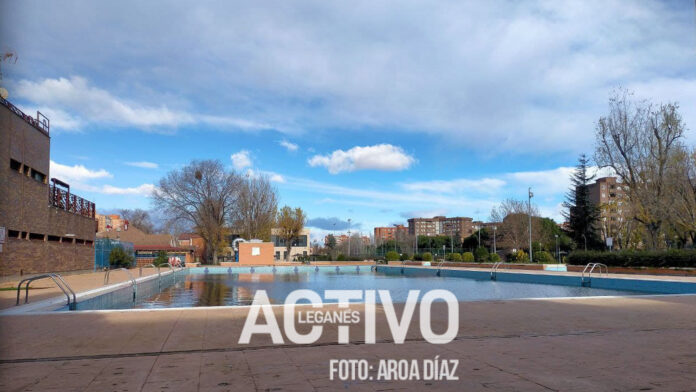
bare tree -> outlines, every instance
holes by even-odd
[[[156,207],[170,217],[172,221],[182,221],[191,225],[196,233],[200,235],[206,243],[206,249],[212,253],[213,262],[217,263],[217,253],[226,243],[226,226],[229,222],[238,196],[241,180],[235,172],[226,171],[222,163],[218,160],[205,160],[203,161],[194,161],[179,170],[173,170],[160,180],[159,185],[152,197]]]
[[[666,178],[674,161],[672,156],[680,147],[680,140],[683,136],[684,128],[677,104],[670,103],[657,106],[645,101],[634,101],[630,92],[622,89],[614,92],[609,101],[609,114],[599,119],[596,130],[597,143],[595,153],[595,160],[599,166],[612,168],[626,188],[631,207],[632,218],[641,224],[646,230],[648,247],[655,249],[664,243],[659,240],[664,223],[668,221],[671,204]]]
[[[234,213],[234,217],[233,226],[236,230],[243,238],[252,239],[261,239],[266,241],[270,240],[271,232],[275,222],[277,211],[277,191],[271,184],[267,176],[254,176],[246,179],[241,186],[237,203]]]
[[[122,218],[128,221],[130,225],[135,227],[148,234],[151,234],[155,232],[155,226],[148,211],[141,209],[120,209],[118,211]]]
[[[293,241],[300,235],[302,230],[304,227],[306,219],[306,215],[301,208],[297,208],[293,209],[289,206],[285,206],[278,211],[277,224],[277,228],[279,236],[284,242],[286,249],[286,261],[290,261],[290,253]]]
[[[501,248],[516,249],[521,249],[527,245],[529,236],[529,228],[528,219],[530,211],[527,202],[513,199],[505,199],[499,206],[492,209],[490,217],[490,221],[495,222],[501,222],[498,226],[497,235],[500,240],[498,243]],[[538,209],[535,205],[531,205],[531,217],[538,217],[539,213]],[[538,237],[539,225],[533,225],[532,237]]]
[[[696,148],[691,150],[684,148],[680,148],[674,155],[673,173],[668,176],[667,180],[672,193],[672,207],[669,211],[671,214],[671,222],[674,228],[675,235],[684,243],[696,244]]]

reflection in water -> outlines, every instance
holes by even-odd
[[[276,304],[283,303],[287,295],[294,290],[303,289],[315,290],[322,298],[325,290],[389,290],[393,302],[404,302],[409,290],[420,290],[422,294],[431,289],[445,289],[454,293],[459,300],[468,301],[495,299],[605,295],[628,295],[641,293],[620,291],[595,289],[584,287],[547,285],[479,280],[460,278],[427,276],[411,277],[399,275],[386,275],[377,272],[354,269],[336,271],[332,268],[319,269],[279,270],[273,273],[233,273],[229,270],[224,273],[188,274],[185,278],[152,297],[137,304],[138,308],[157,308],[209,306],[250,305],[257,290],[265,290],[271,302]],[[129,303],[121,307],[130,307]]]

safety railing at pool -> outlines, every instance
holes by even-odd
[[[595,268],[599,268],[600,277],[604,268],[604,277],[608,276],[608,268],[605,264],[599,263],[588,263],[583,270],[581,276],[581,285],[586,286],[584,285],[591,286],[591,280],[592,274]],[[587,281],[586,278],[586,272],[587,274]],[[589,273],[588,271],[589,268]]]
[[[497,278],[497,273],[498,269],[505,263],[503,261],[499,261],[499,262],[494,263],[494,265],[492,266],[490,274],[491,280],[496,280]]]
[[[128,275],[130,279],[132,288],[133,290],[133,302],[135,302],[137,294],[137,284],[135,278],[134,278],[129,270],[125,268],[118,268],[116,269],[107,269],[105,273],[104,280],[104,285],[108,284],[109,280],[110,272],[112,271],[121,270],[125,271]]]
[[[52,279],[53,281],[66,296],[67,298],[67,305],[69,310],[75,310],[77,301],[75,293],[69,285],[65,282],[60,274],[52,273],[48,273],[24,279],[20,281],[17,287],[17,295],[16,306],[19,305],[20,293],[22,284],[26,282],[25,289],[25,299],[24,303],[28,302],[29,285],[32,281],[48,278]],[[72,294],[72,301],[71,303],[70,294]]]

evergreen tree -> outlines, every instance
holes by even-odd
[[[583,153],[579,158],[579,161],[574,173],[571,178],[571,188],[566,196],[566,200],[563,205],[567,210],[563,214],[569,225],[569,233],[571,237],[576,243],[579,249],[584,249],[586,243],[588,249],[595,248],[601,248],[601,241],[597,233],[596,225],[599,219],[599,208],[590,201],[589,186],[595,175],[590,176],[588,172],[589,160]]]

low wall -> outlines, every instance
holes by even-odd
[[[94,265],[94,247],[91,245],[55,242],[49,241],[8,238],[3,246],[2,255],[2,262],[0,266],[0,275],[4,276],[11,275],[50,272],[57,272],[92,269]]]

